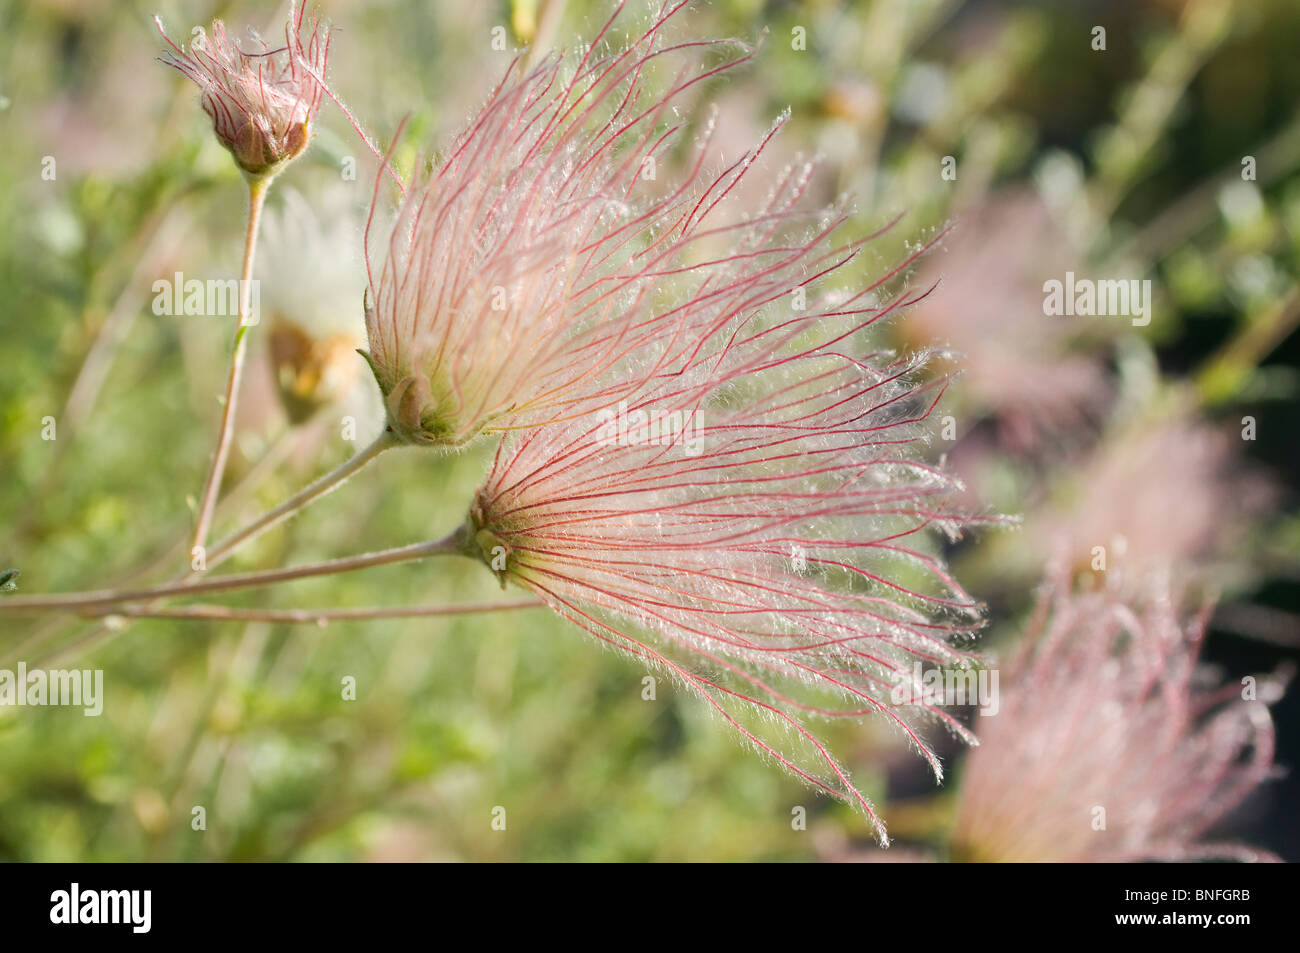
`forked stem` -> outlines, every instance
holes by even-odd
[[[336,574],[439,555],[466,555],[466,531],[463,527],[443,539],[299,566],[226,575],[192,581],[175,582],[137,589],[89,591],[17,598],[0,598],[0,613],[28,614],[52,611],[68,611],[86,614],[119,604],[259,587],[311,577]]]
[[[256,538],[316,500],[338,488],[348,479],[385,451],[400,445],[400,441],[386,427],[376,440],[332,471],[319,478],[290,498],[252,523],[216,544],[205,557],[205,568],[212,569],[227,558],[240,546]]]

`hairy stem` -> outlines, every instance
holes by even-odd
[[[203,547],[206,542],[224,473],[233,436],[239,392],[247,348],[247,333],[249,321],[251,282],[261,213],[271,181],[269,177],[248,179],[249,197],[249,208],[239,300],[239,325],[236,333],[218,439],[211,466],[199,504],[192,542],[194,548]]]
[[[331,622],[432,617],[541,608],[546,604],[536,598],[499,603],[468,603],[437,606],[365,607],[345,609],[276,609],[240,608],[217,605],[197,604],[173,607],[149,607],[129,606],[105,609],[103,614],[134,618],[144,618],[312,624],[323,625]]]
[[[399,444],[386,430],[376,441],[330,473],[320,478],[274,510],[215,546],[207,557],[205,569],[211,570],[230,556],[239,546],[260,535],[318,498],[334,490],[383,451]],[[128,611],[81,612],[87,616],[115,615],[136,618],[225,618],[248,621],[304,621],[292,615],[299,610],[288,610],[290,614],[282,619],[274,611],[262,614],[258,619],[245,618],[238,613],[229,616],[205,615],[190,611],[171,608],[152,611],[147,607],[137,606]],[[46,642],[64,630],[55,622],[44,630],[22,642],[16,651],[30,649]],[[153,569],[165,564],[185,541],[183,537],[151,567],[132,573],[122,584],[147,574]],[[96,641],[113,634],[101,622],[74,644]],[[252,481],[254,475],[250,473],[238,487],[218,502],[218,511]],[[196,576],[191,570],[171,578],[170,583],[182,583]],[[254,471],[264,470],[265,457]],[[311,618],[319,618],[321,613],[314,613]]]
[[[256,538],[316,500],[338,488],[348,479],[385,451],[401,444],[386,427],[376,440],[332,471],[319,478],[290,498],[254,522],[215,545],[206,556],[205,564],[209,570],[222,562],[240,546]]]
[[[0,615],[8,613],[38,613],[52,611],[86,612],[126,603],[259,587],[311,577],[335,574],[440,555],[459,555],[465,552],[463,528],[442,539],[299,566],[232,574],[193,581],[189,580],[136,589],[104,590],[15,598],[0,599]]]

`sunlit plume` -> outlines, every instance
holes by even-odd
[[[512,583],[529,589],[598,639],[666,672],[706,701],[749,742],[810,783],[863,809],[885,839],[878,813],[814,730],[818,721],[879,715],[897,727],[941,776],[939,759],[924,736],[923,724],[934,721],[973,741],[956,716],[913,693],[895,694],[917,664],[964,667],[975,660],[968,650],[982,609],[945,570],[938,543],[980,518],[958,512],[950,502],[958,486],[944,471],[923,461],[935,411],[949,379],[932,369],[929,351],[903,357],[867,349],[868,329],[922,299],[927,291],[886,290],[912,258],[856,293],[809,294],[805,310],[791,309],[791,289],[808,289],[852,260],[858,247],[835,248],[815,231],[804,244],[786,250],[792,263],[748,284],[702,337],[644,348],[627,372],[647,383],[636,396],[614,407],[506,437],[474,502],[465,534],[467,548]]]

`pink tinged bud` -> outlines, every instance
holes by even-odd
[[[285,28],[285,46],[274,48],[259,40],[251,41],[261,48],[246,51],[230,39],[221,20],[214,20],[210,35],[199,34],[187,50],[167,37],[159,18],[154,19],[171,48],[162,61],[188,76],[201,90],[201,106],[211,118],[218,141],[229,150],[240,168],[251,177],[275,175],[283,166],[305,150],[311,138],[311,128],[322,102],[329,43],[328,33],[314,18],[307,39],[303,41],[303,9],[296,5]]]

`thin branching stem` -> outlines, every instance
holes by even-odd
[[[199,504],[191,545],[196,549],[204,546],[209,532],[232,441],[240,387],[247,349],[247,336],[250,314],[251,285],[261,213],[271,181],[269,177],[248,177],[249,209],[239,299],[239,320],[229,372],[222,418],[216,447],[207,479]]]
[[[68,611],[82,613],[120,604],[260,587],[312,577],[349,572],[372,567],[421,559],[432,556],[461,554],[465,552],[463,531],[459,530],[440,540],[420,543],[293,567],[255,571],[169,583],[137,589],[104,590],[0,599],[0,613],[26,614],[53,611]]]
[[[446,605],[307,609],[272,609],[232,607],[208,604],[195,604],[172,607],[151,607],[129,606],[104,610],[105,614],[130,618],[228,621],[326,625],[331,622],[435,617],[530,609],[544,607],[545,603],[538,599],[527,599],[500,603],[467,603]]]
[[[211,570],[227,558],[240,546],[254,539],[293,515],[314,501],[338,488],[353,475],[385,451],[401,444],[387,427],[372,443],[339,466],[310,484],[292,497],[252,523],[215,545],[206,556],[206,567]]]

